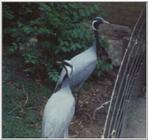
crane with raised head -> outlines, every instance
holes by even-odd
[[[105,60],[107,57],[107,60],[111,60],[109,59],[108,59],[108,55],[104,48],[101,47],[100,42],[98,29],[99,25],[105,23],[105,24],[109,24],[110,23],[106,21],[101,17],[96,17],[92,22],[92,28],[94,32],[95,40],[95,41],[94,45],[89,48],[83,52],[75,56],[70,60],[69,60],[73,67],[73,72],[71,77],[70,84],[72,89],[76,87],[81,87],[83,84],[88,78],[94,70],[96,66],[97,63],[97,55],[99,55],[98,57],[102,57],[100,58],[104,59],[102,56],[105,56]],[[64,78],[66,73],[65,69],[62,69],[62,71],[60,75],[60,77],[56,85],[54,92],[58,91],[61,87],[63,79]]]
[[[73,67],[70,61],[66,61],[66,60],[62,62],[62,63],[66,73],[65,74],[61,82],[61,88],[53,94],[51,96],[47,102],[44,109],[42,124],[42,137],[47,138],[67,138],[68,136],[68,130],[69,126],[74,114],[75,110],[75,99],[71,91],[70,85],[70,81],[73,71]]]
[[[105,24],[109,24],[109,22],[105,20],[101,17],[96,17],[92,22],[92,30],[94,31],[95,43],[92,44],[94,45],[88,48],[88,49],[81,53],[75,56],[70,60],[69,60],[73,67],[73,71],[70,82],[71,88],[73,89],[76,87],[81,88],[81,87],[86,80],[87,80],[94,70],[96,66],[97,62],[97,58],[100,57],[104,60],[104,59],[109,62],[111,62],[111,58],[110,60],[106,51],[103,47],[101,47],[100,41],[99,30],[98,32],[99,25],[104,23]],[[61,88],[62,82],[64,77],[66,73],[65,69],[62,69],[62,71],[60,75],[60,77],[56,85],[54,92],[55,92]],[[76,108],[76,112],[78,107],[79,94],[77,94],[76,99],[77,97]]]

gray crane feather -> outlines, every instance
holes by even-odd
[[[69,82],[70,79],[68,77],[67,72],[63,78],[61,89],[59,90],[55,93],[51,95],[45,106],[42,123],[42,137],[47,138],[61,138],[68,137],[68,128],[73,117],[75,110],[75,99],[72,94]],[[66,69],[68,70],[66,71],[70,70],[71,67],[70,67]]]
[[[71,78],[70,83],[72,89],[81,85],[85,82],[94,70],[96,66],[97,60],[97,52],[99,49],[100,46],[101,48],[99,41],[99,37],[97,29],[98,29],[99,25],[103,23],[108,23],[106,24],[110,23],[104,20],[104,19],[100,17],[97,17],[93,20],[92,25],[92,29],[94,30],[95,40],[96,38],[96,43],[92,46],[83,52],[73,57],[70,61],[73,67],[73,73]],[[64,69],[61,72],[60,77],[56,85],[54,92],[58,91],[61,87],[62,82],[64,77],[66,73]]]
[[[96,50],[95,45],[93,46],[81,53],[72,58],[70,61],[73,67],[73,71],[71,80],[70,81],[71,88],[75,88],[76,87],[82,83],[86,80],[88,79],[88,78],[94,70],[96,66],[97,58]],[[62,71],[60,75],[60,77],[56,85],[54,92],[58,91],[61,87],[61,85],[63,78],[64,77],[66,73],[65,69],[62,69]]]

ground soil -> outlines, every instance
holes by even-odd
[[[133,96],[132,101],[129,107],[129,110],[127,118],[127,123],[126,127],[125,132],[124,132],[122,137],[129,138],[129,137],[132,138],[145,138],[146,136],[146,99],[143,97],[134,97]]]
[[[81,138],[96,138],[101,137],[103,131],[104,125],[106,118],[108,106],[105,108],[98,111],[95,115],[95,117],[93,116],[96,108],[100,106],[103,103],[110,100],[110,98],[116,77],[117,72],[118,71],[113,69],[109,74],[104,77],[100,77],[100,79],[95,80],[88,83],[88,84],[84,85],[84,88],[79,91],[80,97],[78,107],[79,105],[78,109],[70,126],[70,137]],[[135,83],[133,86],[134,86],[132,93],[131,101],[129,105],[129,109],[127,114],[127,118],[125,128],[125,130],[123,130],[122,137],[129,138],[142,138],[146,136],[146,107],[145,86],[145,67],[142,67],[141,71],[140,71]]]
[[[101,137],[103,130],[104,125],[106,118],[107,110],[108,106],[107,106],[103,109],[101,109],[95,113],[94,113],[97,107],[98,107],[105,102],[110,100],[110,98],[112,91],[113,87],[117,72],[117,70],[113,70],[110,72],[105,76],[103,76],[97,79],[91,81],[84,85],[84,88],[79,91],[80,97],[79,96],[78,108],[76,111],[73,121],[71,122],[70,129],[70,137],[81,138],[96,138]]]

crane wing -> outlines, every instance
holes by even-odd
[[[59,91],[52,95],[46,104],[43,115],[42,126],[42,137],[47,138],[60,138],[64,137],[64,133],[68,127],[71,121],[74,114],[75,106],[75,100],[70,90],[66,91],[64,89],[60,89]]]
[[[64,131],[66,129],[61,126],[66,126],[65,122],[66,123],[67,122],[61,121],[59,123],[58,119],[59,119],[62,120],[59,118],[57,118],[57,116],[54,117],[56,118],[52,118],[52,114],[48,115],[46,118],[46,115],[43,119],[42,126],[42,137],[45,138],[58,138],[62,137],[60,138],[64,137]],[[47,118],[48,117],[50,118]]]

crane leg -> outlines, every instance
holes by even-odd
[[[79,108],[79,101],[80,93],[76,93],[76,101],[75,112],[77,115]]]

